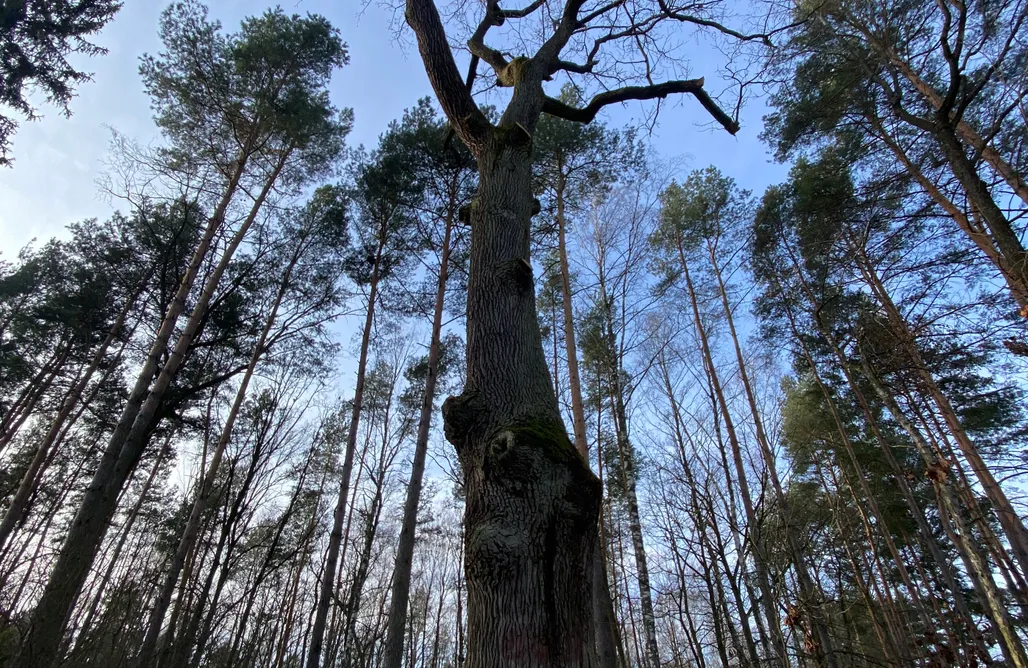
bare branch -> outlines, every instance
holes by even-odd
[[[533,13],[541,7],[545,2],[545,0],[536,0],[522,10],[500,10],[501,14],[504,18],[523,18]]]
[[[550,68],[550,75],[559,71],[565,71],[578,74],[587,74],[592,72],[596,64],[596,61],[591,60],[583,64],[575,63],[567,61],[559,60]]]
[[[585,27],[594,20],[611,10],[619,7],[624,4],[625,0],[613,0],[613,1],[597,9],[578,21],[576,25],[576,29],[580,29]]]
[[[749,41],[759,41],[769,47],[774,47],[771,38],[780,33],[787,31],[804,24],[822,7],[823,3],[818,5],[807,13],[807,15],[787,25],[762,33],[745,34],[728,27],[718,22],[689,14],[673,9],[667,4],[666,0],[658,0],[658,4],[664,16],[679,21],[710,28],[744,42]]]
[[[406,19],[416,36],[421,56],[425,64],[427,74],[441,106],[461,138],[473,153],[477,153],[486,144],[490,123],[474,101],[461,76],[454,61],[437,8],[432,0],[406,0]]]
[[[609,91],[596,95],[585,108],[576,108],[549,97],[544,100],[543,112],[567,120],[586,124],[592,121],[602,108],[611,104],[632,100],[662,99],[672,94],[686,93],[692,94],[720,125],[733,135],[739,131],[738,122],[721,109],[703,88],[704,78],[686,80],[675,80],[649,86],[631,86]]]
[[[468,41],[467,45],[472,55],[486,62],[498,73],[502,73],[508,63],[500,52],[487,46],[484,41],[486,34],[491,27],[503,25],[505,18],[503,11],[499,8],[497,0],[488,0],[485,13],[477,28]]]

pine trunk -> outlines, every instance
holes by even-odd
[[[347,505],[362,409],[369,348],[379,287],[380,269],[386,238],[386,229],[384,223],[378,233],[377,246],[369,289],[368,302],[357,372],[357,376],[339,489],[333,517],[333,527],[330,536],[325,566],[323,571],[316,613],[311,632],[311,641],[306,663],[307,668],[319,668],[330,605],[334,596],[335,580],[344,533],[344,523],[347,513]]]
[[[225,451],[231,438],[235,423],[246,399],[249,386],[257,366],[267,351],[268,338],[276,321],[278,312],[290,283],[292,272],[299,258],[298,252],[287,267],[268,316],[255,344],[249,363],[242,377],[233,403],[227,416],[207,470],[197,485],[197,495],[192,505],[190,514],[180,538],[157,599],[151,612],[146,633],[137,658],[137,665],[144,668],[152,663],[159,633],[165,616],[188,553],[192,550],[199,531],[201,521]]]
[[[414,549],[417,518],[420,501],[434,402],[440,352],[441,330],[449,266],[450,243],[454,212],[451,206],[446,219],[434,309],[427,371],[410,480],[408,485],[392,580],[391,597],[382,662],[384,668],[401,668]]]

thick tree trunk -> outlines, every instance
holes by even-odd
[[[1018,235],[1005,214],[993,197],[988,186],[982,179],[957,136],[948,123],[940,125],[934,134],[940,148],[962,188],[972,209],[984,222],[990,233],[996,248],[1003,258],[1005,266],[1021,287],[1028,286],[1028,255]]]
[[[1028,307],[1028,285],[1024,281],[1025,276],[1018,273],[1007,257],[997,247],[995,242],[986,229],[974,222],[942,192],[938,185],[932,182],[910,158],[895,138],[891,136],[879,119],[873,117],[870,122],[880,138],[913,178],[938,205],[956,222],[958,226],[995,266],[1006,283],[1011,295],[1020,307]]]
[[[461,396],[448,398],[443,407],[445,432],[460,458],[465,476],[465,565],[468,593],[468,668],[597,666],[592,611],[593,556],[600,499],[599,483],[564,432],[543,350],[535,306],[529,240],[531,210],[530,137],[526,128],[504,119],[499,129],[490,129],[488,145],[477,155],[480,173],[479,197],[471,212],[472,240],[467,309],[467,383]],[[541,106],[540,90],[517,90],[510,108]]]
[[[406,625],[417,518],[434,404],[440,349],[441,330],[444,307],[450,249],[450,242],[454,213],[451,205],[446,219],[434,310],[426,380],[423,395],[414,455],[395,560],[391,591],[391,598],[382,663],[384,668],[400,668],[403,657],[404,632]]]

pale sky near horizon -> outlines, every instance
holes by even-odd
[[[81,85],[71,105],[73,115],[68,119],[44,104],[38,105],[43,119],[32,123],[22,122],[13,143],[14,167],[0,170],[0,257],[10,259],[34,237],[37,244],[62,233],[68,224],[92,217],[106,217],[118,206],[104,197],[97,185],[109,147],[110,128],[144,144],[158,137],[137,71],[139,56],[160,51],[157,29],[159,14],[167,2],[130,1],[95,40],[110,51],[107,55],[84,61],[84,68],[94,74],[93,82]],[[355,109],[355,125],[347,143],[372,145],[390,121],[431,91],[416,49],[396,41],[390,29],[392,13],[374,3],[359,12],[359,4],[337,0],[287,0],[281,4],[286,11],[321,13],[332,21],[350,47],[350,64],[336,73],[331,87],[335,104]],[[710,127],[709,118],[692,97],[683,97],[665,105],[649,142],[663,157],[685,158],[686,169],[698,168],[713,164],[759,195],[767,185],[783,180],[786,168],[773,163],[758,138],[763,110],[758,99],[743,109],[741,130],[734,138],[722,129]],[[242,17],[259,13],[274,3],[257,0],[214,0],[209,3],[211,16],[222,21],[225,31],[234,31]],[[639,120],[645,109],[639,103],[609,109],[600,117],[613,125]],[[693,76],[715,77],[715,72],[702,72],[703,64],[693,62]]]

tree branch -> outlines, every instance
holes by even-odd
[[[533,13],[545,3],[545,0],[536,0],[522,10],[500,10],[501,14],[504,18],[523,18]]]
[[[474,101],[461,76],[454,61],[437,8],[432,0],[406,0],[406,18],[417,39],[420,53],[425,64],[427,74],[441,106],[457,133],[473,153],[477,153],[486,143],[490,123]]]
[[[498,74],[502,73],[508,63],[500,52],[485,45],[484,38],[490,27],[503,25],[505,18],[504,12],[498,7],[498,0],[488,0],[485,13],[477,28],[468,41],[467,45],[472,55],[488,63]]]
[[[583,64],[560,60],[557,60],[549,69],[549,74],[553,74],[559,71],[565,71],[578,74],[587,74],[592,72],[597,62],[591,60]]]
[[[580,29],[585,27],[594,20],[607,12],[624,4],[625,0],[613,0],[613,1],[597,9],[576,22],[576,29]]]
[[[758,40],[768,47],[774,46],[771,38],[782,32],[787,31],[804,24],[822,7],[822,2],[808,12],[807,15],[787,25],[776,28],[767,32],[748,34],[739,32],[720,23],[712,20],[684,13],[669,6],[665,0],[658,0],[658,4],[663,15],[674,20],[710,28],[744,42]]]
[[[658,98],[662,99],[672,94],[687,93],[693,95],[715,120],[731,134],[736,134],[739,129],[738,122],[721,109],[703,88],[704,78],[686,80],[675,80],[649,86],[630,86],[601,93],[595,96],[585,108],[576,108],[549,97],[544,100],[543,112],[570,121],[586,124],[592,121],[602,108],[611,104],[632,100],[646,100]]]

